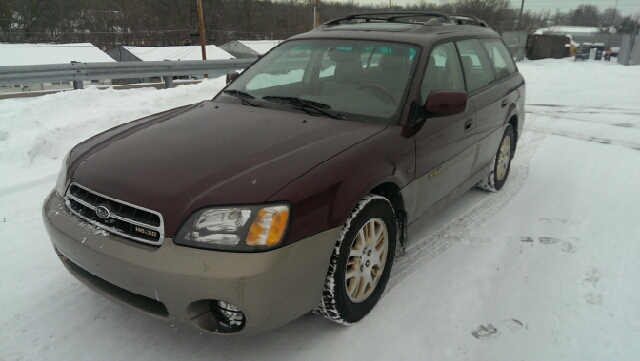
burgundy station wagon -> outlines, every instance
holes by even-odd
[[[56,252],[69,271],[87,286],[114,301],[179,328],[225,334],[250,334],[275,328],[311,311],[343,324],[355,323],[372,310],[385,288],[395,256],[401,257],[409,237],[408,226],[421,216],[427,216],[476,185],[495,192],[505,184],[524,120],[525,84],[500,36],[474,17],[433,13],[379,13],[350,15],[288,39],[241,73],[229,73],[229,83],[213,100],[178,108],[112,128],[74,147],[65,159],[55,189],[44,202],[44,221]]]

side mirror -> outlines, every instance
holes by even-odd
[[[467,109],[467,94],[463,91],[432,91],[428,97],[423,109],[425,113],[432,117],[441,117],[454,115],[462,113]]]
[[[236,71],[229,71],[226,76],[226,84],[228,84],[232,82],[239,77],[240,73]]]

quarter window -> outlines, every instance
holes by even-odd
[[[509,51],[502,41],[497,39],[480,40],[484,46],[497,73],[499,79],[505,78],[515,73],[517,70]]]
[[[495,80],[491,66],[488,58],[478,40],[472,39],[471,40],[457,41],[456,44],[459,51],[468,91],[471,92],[486,86]]]
[[[464,82],[461,68],[455,47],[451,42],[434,47],[431,52],[430,57],[421,86],[421,99],[423,104],[432,91],[444,90],[465,91]]]

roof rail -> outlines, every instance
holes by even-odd
[[[343,18],[333,19],[323,25],[339,25],[342,21],[361,20],[365,20],[365,22],[370,22],[370,20],[388,22],[394,22],[399,19],[411,17],[423,17],[442,18],[447,22],[450,20],[447,14],[436,12],[384,12],[362,13],[358,13],[350,14]]]
[[[448,16],[450,19],[455,21],[458,25],[465,25],[471,23],[475,23],[475,25],[478,25],[484,27],[489,27],[487,23],[484,21],[480,20],[476,17],[472,15],[464,14],[452,14]]]

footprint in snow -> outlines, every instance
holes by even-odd
[[[539,237],[539,239],[540,243],[545,244],[555,244],[560,242],[561,241],[559,238],[551,237]]]
[[[566,241],[562,243],[561,247],[562,251],[570,253],[576,253],[577,251],[577,247],[571,243]]]
[[[498,337],[502,332],[496,327],[492,324],[487,324],[485,325],[481,325],[479,326],[471,332],[474,337],[478,339],[494,339]],[[513,333],[529,327],[522,322],[516,319],[506,319],[499,322]]]
[[[596,287],[596,285],[602,276],[601,275],[598,268],[596,267],[591,267],[587,270],[586,275],[586,279],[585,277],[584,281],[590,284],[594,287]]]
[[[582,223],[581,222],[577,220],[568,219],[552,218],[539,218],[538,220],[543,223],[550,224],[562,224],[579,225]]]
[[[472,334],[475,338],[480,339],[492,339],[497,337],[501,334],[492,324],[489,324],[485,325],[481,325],[476,328],[476,329],[472,331]]]
[[[521,321],[514,319],[505,319],[507,320],[502,320],[501,323],[505,325],[511,332],[516,332],[522,330],[525,326]]]
[[[603,298],[601,294],[593,293],[588,293],[583,296],[583,297],[587,303],[597,306],[602,305],[603,301]]]

